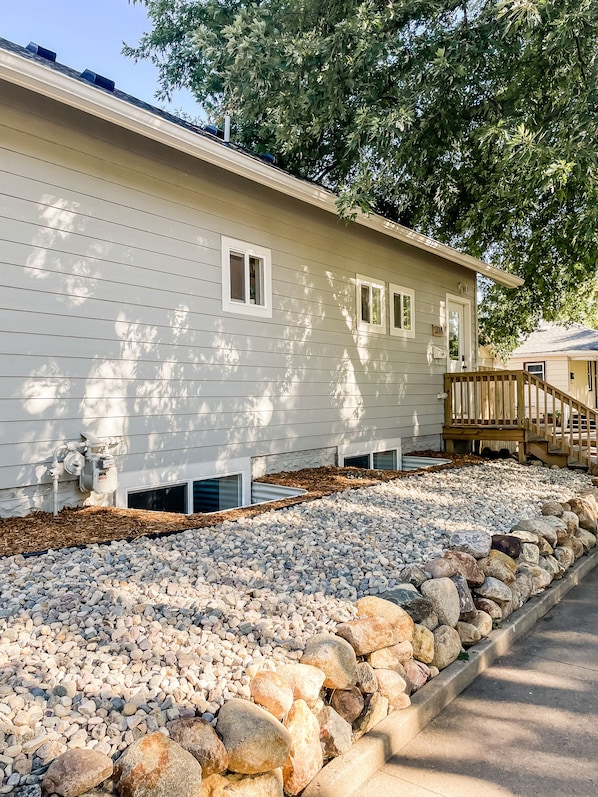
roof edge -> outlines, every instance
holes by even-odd
[[[228,147],[219,140],[211,140],[109,93],[64,74],[50,67],[4,49],[0,49],[0,78],[19,86],[119,126],[269,188],[338,216],[335,195],[326,189],[302,180]],[[524,281],[520,278],[376,214],[358,213],[356,223],[429,253],[434,254],[510,288],[521,286]]]

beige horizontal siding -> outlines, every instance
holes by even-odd
[[[55,447],[66,439],[76,439],[80,431],[124,437],[118,466],[129,471],[234,457],[261,456],[404,436],[438,434],[442,420],[442,362],[429,360],[431,346],[444,346],[444,340],[431,337],[431,325],[439,323],[441,302],[463,282],[474,285],[472,273],[416,250],[209,167],[72,112],[57,112],[51,102],[41,99],[34,109],[41,123],[31,124],[28,104],[11,89],[3,96],[16,102],[16,111],[4,106],[0,115],[0,164],[4,197],[0,213],[0,235],[6,242],[0,254],[0,489],[48,481],[45,469]],[[221,234],[271,248],[273,266],[273,315],[268,320],[221,312]],[[356,332],[356,273],[416,289],[416,339]]]

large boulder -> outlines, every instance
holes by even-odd
[[[280,673],[263,669],[253,677],[250,683],[250,692],[255,702],[263,707],[279,720],[283,718],[291,708],[294,699],[293,690]]]
[[[416,624],[414,630],[413,643],[412,641],[414,659],[429,665],[433,661],[434,655],[434,635],[432,631],[422,625]]]
[[[438,578],[429,580],[423,583],[420,588],[421,592],[431,603],[441,625],[447,625],[454,627],[460,616],[460,604],[458,591],[453,581],[448,578]]]
[[[344,639],[338,636],[325,634],[320,634],[312,637],[308,640],[300,663],[312,665],[322,670],[325,674],[324,685],[328,688],[351,689],[356,683],[357,677],[356,668],[357,660],[354,648]]]
[[[283,765],[284,792],[289,795],[298,795],[316,775],[323,766],[323,754],[320,742],[320,723],[304,701],[298,700],[293,705],[287,717],[285,724],[291,738],[291,747],[287,758]]]
[[[492,540],[491,535],[485,532],[476,530],[456,532],[450,535],[448,546],[452,551],[462,551],[469,554],[477,559],[487,556],[490,550]]]
[[[365,656],[373,651],[393,645],[397,641],[393,627],[384,617],[369,616],[339,624],[336,630],[337,635],[346,640],[353,648],[357,656]]]
[[[62,797],[78,797],[101,783],[113,774],[113,762],[110,757],[94,750],[84,749],[72,749],[65,752],[53,761],[47,771],[42,784],[44,790],[48,793],[58,794]]]
[[[333,758],[348,752],[352,746],[352,728],[350,723],[342,717],[330,706],[325,706],[318,715],[318,719],[320,726],[320,740],[325,758]]]
[[[413,633],[413,626],[414,622],[409,613],[397,603],[378,596],[365,596],[357,601],[355,605],[359,617],[382,617],[390,623],[393,628],[396,642],[405,641],[410,641]]]
[[[387,698],[390,708],[395,709],[399,709],[404,708],[411,704],[407,693],[409,688],[406,680],[393,670],[380,669],[375,671],[378,680],[379,692],[383,697]]]
[[[258,774],[281,767],[288,757],[291,747],[291,737],[287,729],[267,711],[248,701],[234,698],[225,702],[218,714],[216,728],[229,754],[229,769],[233,772],[244,774]]]
[[[413,659],[413,646],[411,642],[404,641],[395,645],[372,652],[369,657],[369,663],[374,668],[396,669],[397,665],[401,665],[408,660]]]
[[[119,794],[129,797],[171,797],[175,794],[179,797],[202,797],[202,773],[201,766],[191,754],[176,743],[158,731],[137,740],[126,749],[116,763],[115,772]]]
[[[225,775],[215,774],[207,777],[204,781],[202,787],[201,797],[284,797],[282,772],[280,768],[266,773],[252,776],[229,773]],[[178,797],[174,793],[171,797]]]
[[[394,603],[404,609],[409,615],[415,623],[421,623],[429,620],[430,616],[434,614],[431,602],[424,597],[411,583],[402,583],[383,594],[383,598],[388,601]]]
[[[225,771],[228,767],[229,756],[224,745],[209,722],[199,717],[189,717],[187,718],[180,718],[167,723],[167,728],[170,734],[170,738],[190,753],[200,763],[203,777]]]
[[[433,631],[435,643],[435,653],[432,665],[441,670],[449,665],[458,658],[462,648],[461,639],[458,632],[453,627],[446,625],[442,625]]]
[[[292,664],[285,664],[277,668],[278,673],[292,689],[294,700],[302,699],[312,708],[318,700],[326,675],[320,668],[304,663],[294,663]]]
[[[454,563],[458,573],[464,577],[471,588],[482,584],[485,578],[484,574],[479,565],[477,560],[470,554],[462,551],[445,551],[443,557]]]

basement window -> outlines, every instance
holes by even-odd
[[[393,470],[397,470],[398,464],[398,449],[388,449],[390,450],[377,451],[361,454],[346,456],[342,459],[344,467],[353,467],[365,469]]]
[[[270,250],[232,238],[222,237],[222,284],[223,288],[222,303],[224,311],[262,317],[272,317],[271,254]]]

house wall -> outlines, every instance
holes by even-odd
[[[407,436],[413,448],[439,443],[444,403],[439,399],[446,362],[432,356],[444,340],[432,337],[432,325],[445,325],[444,310],[447,293],[458,293],[458,283],[476,286],[472,272],[293,200],[46,99],[9,86],[0,87],[0,165],[4,195],[0,234],[3,240],[0,309],[2,348],[0,376],[0,513],[11,515],[50,506],[50,479],[47,472],[55,448],[66,440],[78,440],[80,431],[122,438],[117,457],[119,472],[162,472],[166,482],[179,467],[249,457],[301,460],[298,452],[321,451],[324,462],[338,446]],[[222,313],[220,236],[228,236],[272,249],[273,311],[271,320]],[[416,290],[416,338],[357,332],[355,275],[360,274]],[[60,503],[82,500],[74,482],[68,499],[68,485],[61,484]],[[471,333],[474,348],[474,311]]]

